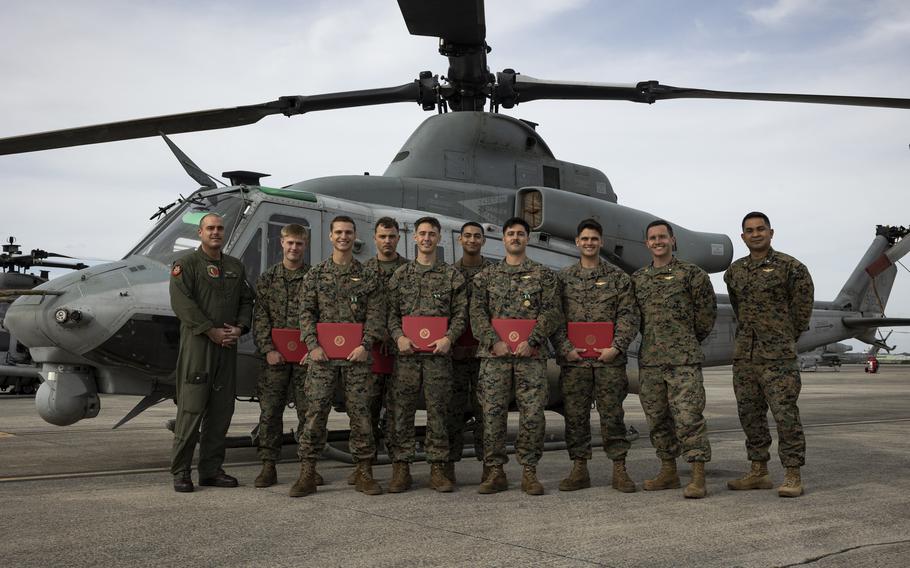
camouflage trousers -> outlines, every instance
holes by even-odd
[[[591,443],[591,405],[595,400],[600,418],[601,433],[606,454],[612,460],[625,460],[630,444],[626,438],[623,403],[628,393],[628,379],[625,366],[584,367],[566,366],[561,369],[560,385],[564,403],[565,433],[567,448],[571,460],[581,459],[590,460],[592,456]]]
[[[783,467],[802,467],[805,463],[805,440],[797,403],[801,387],[801,381],[797,359],[762,361],[735,360],[733,367],[733,383],[741,425],[746,436],[746,447],[749,460],[767,462],[770,458],[769,448],[772,442],[767,419],[769,406],[776,424],[778,433],[778,453]]]
[[[387,449],[395,438],[395,426],[392,411],[394,405],[389,387],[392,381],[392,375],[378,374],[373,374],[375,389],[370,404],[371,425],[378,452],[380,439],[384,439]]]
[[[296,364],[269,365],[263,362],[257,386],[257,391],[260,407],[260,415],[258,431],[258,456],[262,461],[279,461],[282,443],[284,410],[289,401],[294,402],[298,418],[298,432],[304,422],[304,412],[306,404],[305,391],[306,367]]]
[[[413,462],[416,457],[415,418],[420,393],[422,388],[426,403],[427,423],[425,443],[427,461],[431,463],[442,463],[448,460],[449,446],[446,422],[452,392],[451,381],[452,366],[449,357],[423,355],[399,356],[396,361],[396,371],[389,386],[390,400],[394,401],[392,412],[395,434],[390,453],[393,461]]]
[[[519,424],[516,451],[518,460],[522,465],[535,466],[542,455],[545,433],[545,409],[548,398],[548,387],[546,377],[546,362],[540,359],[505,357],[501,358],[482,358],[478,386],[478,397],[481,404],[484,423],[483,440],[485,465],[499,465],[507,463],[506,442],[508,415],[510,398],[513,391],[519,412]]]
[[[478,379],[480,364],[480,360],[476,358],[465,359],[453,361],[452,384],[453,390],[447,418],[447,428],[449,443],[449,461],[460,461],[463,453],[464,442],[465,419],[468,412],[474,417],[473,441],[476,459],[483,461],[483,419],[478,394]]]
[[[703,415],[706,400],[701,367],[697,365],[640,367],[640,400],[649,424],[651,442],[660,459],[674,459],[684,454],[687,462],[708,462],[711,458],[711,450],[707,435],[706,422]]]
[[[325,447],[327,436],[327,422],[331,408],[336,381],[340,379],[344,394],[344,401],[350,425],[349,450],[355,460],[372,459],[375,453],[375,441],[370,420],[370,405],[376,389],[374,378],[367,363],[356,363],[344,366],[336,365],[331,362],[318,362],[310,361],[304,388],[307,394],[307,400],[303,426],[299,441],[298,455],[301,461],[315,461],[320,457]]]

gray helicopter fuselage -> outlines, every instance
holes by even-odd
[[[171,309],[168,295],[169,267],[176,258],[199,245],[196,229],[200,218],[208,210],[222,214],[228,231],[225,252],[241,259],[251,285],[264,269],[281,260],[280,228],[290,222],[306,226],[311,236],[305,262],[314,264],[330,255],[329,222],[338,213],[353,217],[360,231],[354,254],[362,262],[376,254],[370,236],[375,220],[385,215],[398,219],[403,231],[398,251],[405,258],[414,258],[413,222],[427,214],[435,215],[444,227],[439,249],[446,262],[454,262],[460,254],[457,236],[465,220],[483,222],[487,238],[482,254],[494,259],[503,257],[500,224],[512,215],[524,218],[532,227],[528,256],[556,270],[578,261],[573,229],[580,219],[594,215],[605,227],[603,258],[630,272],[646,264],[650,258],[644,245],[645,227],[654,215],[618,205],[609,180],[598,170],[555,159],[545,143],[529,124],[498,114],[464,112],[435,116],[425,121],[406,142],[383,176],[339,176],[313,179],[279,189],[247,184],[218,189],[202,188],[165,215],[123,260],[72,273],[38,287],[55,295],[21,297],[11,306],[5,321],[41,366],[43,383],[36,400],[41,415],[50,422],[63,425],[98,414],[98,393],[173,396],[179,325]],[[844,318],[875,315],[857,304],[855,309],[842,302],[817,304],[810,329],[800,338],[800,351],[861,334],[843,323]],[[678,240],[677,255],[714,272],[725,269],[732,257],[732,242],[724,235],[691,231],[673,224]],[[717,324],[703,346],[706,365],[728,365],[732,359],[735,318],[726,297],[720,296]],[[253,397],[261,362],[249,334],[239,343],[238,397]],[[550,370],[550,403],[558,408],[561,400],[555,368]],[[877,239],[867,258],[881,253],[888,245]],[[635,345],[630,362],[635,366]]]

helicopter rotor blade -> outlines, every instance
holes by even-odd
[[[0,155],[23,153],[51,149],[171,134],[237,127],[255,123],[267,116],[277,114],[288,116],[316,111],[400,102],[417,102],[424,106],[435,105],[435,78],[423,78],[395,87],[301,96],[286,96],[270,102],[232,108],[214,109],[87,126],[5,138],[0,139]]]
[[[660,100],[689,98],[789,102],[910,109],[910,99],[881,97],[782,93],[725,91],[688,88],[663,85],[656,81],[645,81],[634,84],[591,83],[552,81],[538,79],[509,70],[497,74],[498,80],[494,96],[498,98],[497,102],[508,108],[515,104],[534,100],[551,99],[596,100],[623,100],[651,104]]]
[[[410,34],[423,36],[438,37],[449,42],[463,44],[482,44],[486,36],[484,0],[457,2],[450,0],[398,0],[399,6]]]

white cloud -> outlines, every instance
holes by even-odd
[[[824,8],[825,0],[776,0],[769,5],[759,8],[744,11],[758,23],[768,26],[778,26],[786,24],[794,19],[803,17],[810,14],[819,12]]]

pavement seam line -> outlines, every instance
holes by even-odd
[[[431,529],[450,534],[454,534],[474,539],[486,541],[490,543],[497,544],[556,557],[608,568],[615,568],[617,567],[591,560],[548,551],[519,544],[502,541],[480,535],[476,535],[456,530],[443,528],[433,525],[419,523],[391,516],[358,509],[351,507],[346,507],[348,510],[388,520],[391,520],[416,526]]]
[[[900,544],[906,544],[910,543],[910,538],[896,541],[876,543],[869,543],[846,548],[814,557],[792,564],[782,565],[776,568],[790,568],[807,565],[829,557],[860,549],[881,546],[886,546]]]

